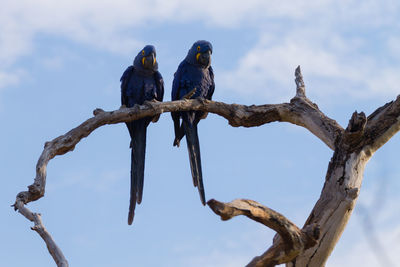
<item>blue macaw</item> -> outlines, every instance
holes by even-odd
[[[201,40],[194,43],[184,60],[180,64],[174,76],[171,99],[177,100],[185,98],[202,98],[211,100],[215,87],[213,70],[211,64],[212,45],[207,41]],[[174,122],[175,139],[173,145],[179,147],[181,138],[186,135],[190,163],[194,186],[198,188],[202,204],[205,205],[205,194],[203,185],[201,163],[200,150],[197,127],[198,122],[207,116],[207,112],[199,111],[190,111],[186,112],[176,112],[170,113]],[[182,124],[179,123],[182,117]]]
[[[158,71],[158,64],[156,60],[156,54],[155,47],[151,45],[147,45],[141,50],[135,58],[133,64],[126,69],[121,78],[121,103],[127,107],[132,107],[136,104],[141,105],[146,101],[162,101],[164,93],[164,84],[162,76]],[[128,220],[128,224],[132,225],[136,203],[140,204],[142,200],[145,160],[146,138],[146,133],[147,127],[151,121],[156,122],[160,116],[145,118],[126,123],[131,139],[130,147],[132,148],[131,155],[131,178],[130,201]]]

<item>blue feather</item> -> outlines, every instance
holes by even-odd
[[[147,45],[143,48],[134,59],[134,63],[126,69],[121,78],[121,102],[128,107],[132,107],[137,104],[141,105],[146,101],[151,101],[153,100],[162,101],[164,93],[164,84],[162,76],[158,71],[158,65],[155,59],[156,55],[154,46]],[[131,158],[131,179],[130,202],[128,220],[128,224],[132,224],[136,203],[140,204],[142,199],[144,180],[145,157],[146,141],[146,133],[147,127],[151,121],[156,121],[156,118],[144,118],[142,119],[126,123],[131,139],[131,145],[132,149]]]
[[[212,46],[209,42],[202,40],[194,43],[189,51],[187,56],[180,64],[174,75],[171,96],[172,101],[181,99],[195,88],[195,94],[190,98],[202,98],[211,100],[215,87],[213,70],[210,64],[211,60]],[[201,119],[206,117],[207,113],[200,111],[190,111],[186,112],[172,112],[171,115],[174,122],[175,139],[173,145],[179,147],[181,139],[186,135],[188,152],[194,186],[198,188],[202,204],[205,205],[205,196],[203,184],[201,163],[200,150],[197,128],[197,125]]]

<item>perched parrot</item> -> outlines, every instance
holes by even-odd
[[[164,93],[164,84],[162,76],[158,71],[158,64],[156,60],[156,54],[155,47],[151,45],[147,45],[141,50],[135,58],[133,64],[126,69],[121,78],[121,103],[127,107],[132,107],[136,104],[141,105],[146,101],[162,101]],[[145,160],[146,138],[146,131],[150,122],[156,122],[160,115],[153,117],[148,117],[130,122],[126,123],[131,139],[130,148],[131,146],[131,178],[130,201],[128,220],[128,224],[132,225],[136,203],[140,204],[142,200],[144,177]]]
[[[201,98],[211,100],[215,87],[213,70],[211,64],[212,45],[207,41],[201,40],[194,43],[184,60],[180,64],[174,76],[171,99],[176,100],[186,98]],[[207,116],[207,112],[197,111],[189,111],[187,112],[175,112],[171,113],[174,124],[175,138],[173,145],[179,147],[181,138],[186,135],[187,146],[188,150],[191,170],[194,186],[198,188],[202,204],[205,205],[205,194],[203,184],[199,141],[198,136],[197,125],[199,121]],[[180,125],[180,119],[182,119],[182,123]]]

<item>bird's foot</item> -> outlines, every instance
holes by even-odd
[[[145,100],[143,104],[146,105],[150,105],[150,106],[154,103],[156,103],[161,102],[155,99],[150,99],[152,100]]]
[[[208,112],[204,112],[199,119],[201,120],[207,118],[208,114]]]
[[[180,140],[177,138],[175,138],[173,144],[173,146],[179,147],[180,145]]]
[[[209,99],[204,98],[206,97],[201,96],[196,98],[202,105],[205,105],[208,100]]]
[[[154,109],[154,104],[160,102],[154,99],[151,100],[147,100],[143,102],[143,106],[144,105],[150,108]]]
[[[188,93],[181,98],[183,99],[191,99],[191,97],[195,94],[197,89],[195,88],[193,89]]]
[[[160,115],[157,115],[152,118],[152,122],[154,123],[158,121],[160,117]]]

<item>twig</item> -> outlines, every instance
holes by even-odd
[[[53,258],[56,263],[58,267],[67,267],[69,266],[67,261],[61,250],[57,245],[52,237],[49,233],[44,226],[41,218],[41,214],[31,212],[22,202],[17,200],[13,207],[26,218],[34,223],[34,226],[30,228],[37,232],[41,237],[44,241],[47,247],[49,252]]]

